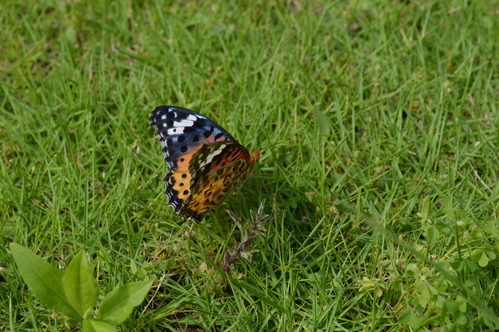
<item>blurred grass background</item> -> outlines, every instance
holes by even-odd
[[[81,248],[92,256],[99,287],[107,293],[116,286],[154,274],[160,279],[144,304],[121,326],[121,330],[177,331],[449,331],[490,330],[498,327],[498,185],[498,76],[499,5],[494,1],[212,1],[58,1],[22,2],[7,0],[0,5],[0,30],[2,37],[0,69],[0,329],[15,331],[60,331],[65,325],[35,300],[23,284],[7,247],[11,241],[24,245],[62,269]],[[155,106],[167,104],[191,108],[215,120],[252,151],[291,138],[289,142],[265,148],[254,175],[222,208],[199,224],[178,219],[167,205],[162,179],[166,170],[159,144],[148,124],[148,114]],[[271,216],[264,235],[256,238],[252,263],[242,259],[228,276],[217,267],[227,252],[240,240],[240,233],[224,209],[229,208],[245,223],[264,201],[264,211]]]

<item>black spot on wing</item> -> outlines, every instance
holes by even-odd
[[[207,131],[206,129],[203,133],[203,136],[206,138],[210,137],[213,132],[214,128],[212,127],[210,127],[210,129],[209,127]]]
[[[169,202],[168,204],[173,207],[175,212],[178,213],[181,209],[184,203],[184,200],[179,198],[178,194],[180,193],[176,190],[172,188],[176,182],[172,172],[169,171],[166,175],[163,181],[165,182],[166,186],[165,194],[167,195]]]

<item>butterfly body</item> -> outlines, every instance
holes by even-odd
[[[175,106],[159,106],[152,111],[150,117],[150,125],[156,126],[158,130],[157,135],[162,145],[162,149],[167,165],[167,173],[164,180],[169,203],[180,216],[193,218],[201,222],[206,213],[216,210],[228,196],[231,191],[247,179],[259,158],[260,152],[256,151],[250,153],[231,136],[227,131],[210,119],[194,111]]]

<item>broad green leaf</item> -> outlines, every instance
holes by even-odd
[[[465,325],[468,321],[467,316],[460,312],[455,315],[455,322],[460,325]]]
[[[491,236],[496,237],[499,235],[499,231],[497,227],[497,221],[495,220],[485,220],[485,224],[484,228],[483,228],[486,233]]]
[[[469,216],[467,211],[463,209],[458,209],[456,210],[457,214],[457,219],[460,220],[467,220]]]
[[[442,309],[446,309],[442,312],[449,312],[453,314],[459,311],[459,306],[460,304],[456,301],[452,300],[448,299],[450,300],[446,300],[444,304],[444,308]]]
[[[340,288],[343,287],[343,286],[340,281],[336,280],[338,279],[333,279],[332,282],[332,286],[336,288]]]
[[[441,221],[437,221],[435,224],[436,228],[439,230],[447,233],[449,226],[445,223]]]
[[[466,201],[463,197],[458,195],[458,196],[455,197],[456,200],[459,204],[463,206],[466,205],[467,202]]]
[[[481,267],[486,267],[488,264],[489,260],[487,256],[484,252],[483,252],[479,254],[478,263]]]
[[[432,300],[432,305],[436,307],[436,308],[440,308],[440,309],[444,307],[444,304],[446,300],[447,299],[440,295],[437,295],[436,298],[436,300]]]
[[[128,318],[133,308],[141,303],[147,294],[154,280],[155,279],[140,282],[130,283],[116,288],[105,297],[99,309],[98,316],[97,318],[110,324],[116,325],[120,324]]]
[[[87,256],[82,249],[72,260],[62,278],[62,281],[66,297],[71,305],[77,310],[82,317],[85,317],[85,312],[95,306],[98,296],[98,290],[95,284],[92,274],[89,269],[87,260]]]
[[[453,220],[454,219],[454,215],[453,198],[451,197],[444,197],[441,199],[442,205],[442,206],[449,220]]]
[[[77,34],[76,29],[72,26],[68,26],[65,31],[65,36],[68,43],[72,45],[76,43],[77,41]]]
[[[132,260],[130,263],[130,266],[132,274],[136,274],[138,270],[136,263]]]
[[[361,289],[360,287],[359,291],[370,292],[375,286],[375,282],[372,280],[366,277],[363,277],[363,279],[358,281],[358,282],[361,286]]]
[[[439,239],[440,237],[440,233],[436,227],[431,227],[433,228],[430,228],[427,234],[429,240],[431,241],[435,241]]]
[[[438,295],[439,292],[438,291],[432,284],[428,283],[428,285],[427,283],[428,289],[432,295]]]
[[[474,273],[478,268],[475,263],[470,260],[469,261],[465,261],[466,266],[469,270],[469,272]],[[469,280],[471,279],[466,279]]]
[[[425,196],[423,200],[422,209],[422,218],[423,220],[427,220],[429,218],[430,212],[430,198],[429,196]]]
[[[415,299],[418,301],[413,302],[412,305],[416,305],[426,307],[429,301],[427,300],[429,299],[423,296],[419,296]]]
[[[28,249],[15,243],[11,243],[10,248],[20,272],[24,280],[30,289],[39,300],[47,307],[63,314],[78,321],[83,319],[74,308],[69,303],[65,295],[62,283],[62,272],[54,268],[49,264]]]
[[[456,258],[451,264],[452,268],[458,272],[462,270],[464,266],[464,263],[462,259],[458,258]]]
[[[421,225],[424,232],[428,232],[428,231],[432,226],[431,221],[427,219],[421,219]],[[421,216],[422,218],[422,214],[418,214]]]
[[[424,296],[429,299],[431,295],[430,291],[427,284],[423,282],[416,283],[415,290],[420,293]]]
[[[476,281],[472,279],[465,279],[465,285],[468,287],[472,287],[476,285]]]
[[[406,268],[406,272],[410,275],[420,274],[420,270],[419,267],[415,264],[413,263],[409,263]]]
[[[326,136],[330,135],[331,131],[331,124],[329,120],[325,114],[320,111],[317,107],[312,107],[312,112],[314,113],[315,119],[319,128],[321,134]]]
[[[487,251],[485,252],[487,256],[489,259],[490,260],[494,260],[496,258],[496,254],[490,251]]]
[[[418,316],[419,314],[419,317],[422,317],[424,315],[424,311],[422,307],[423,306],[417,305],[413,307],[413,309]]]
[[[458,295],[456,298],[457,303],[458,301],[459,307],[459,311],[463,313],[465,313],[467,309],[467,301],[465,297],[461,295]]]
[[[483,235],[480,229],[478,228],[476,228],[472,230],[470,236],[474,239],[479,239],[483,237]]]
[[[409,310],[401,314],[398,320],[401,324],[407,325],[414,329],[418,329],[420,327],[420,323],[418,318],[416,314]]]
[[[85,332],[117,332],[117,330],[114,326],[102,321],[91,319],[85,319],[83,323],[83,327],[82,331]]]

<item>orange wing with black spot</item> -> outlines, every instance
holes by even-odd
[[[174,106],[159,106],[154,109],[150,116],[150,124],[156,126],[158,130],[157,135],[161,142],[164,155],[167,166],[167,173],[164,179],[166,186],[166,193],[169,199],[169,204],[173,207],[175,212],[185,217],[192,217],[200,222],[207,212],[216,210],[228,196],[233,189],[246,180],[259,157],[259,151],[250,153],[241,145],[226,131],[212,120],[194,111]]]

